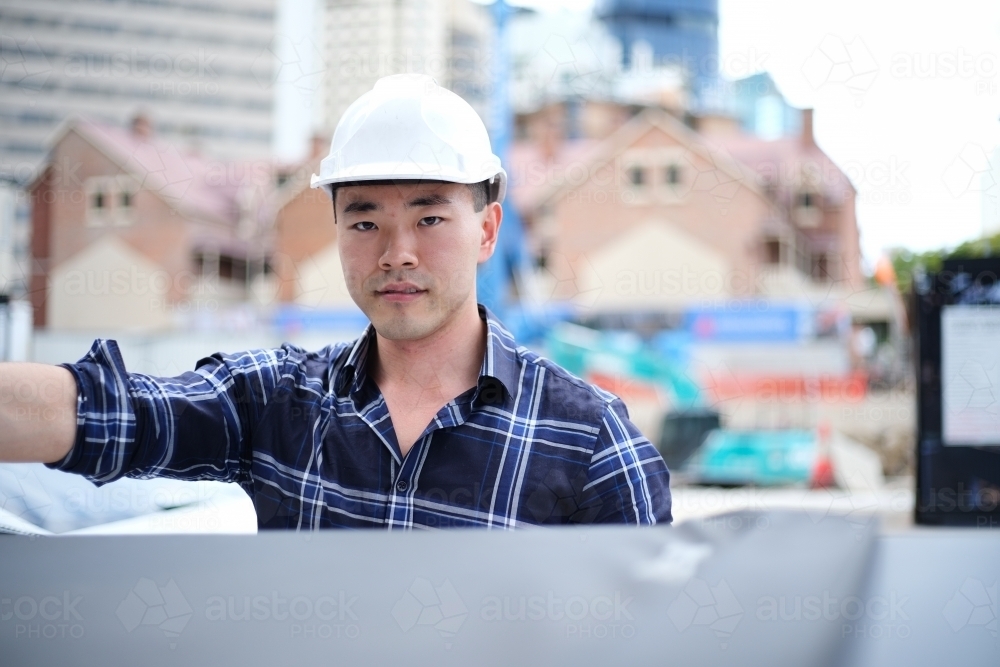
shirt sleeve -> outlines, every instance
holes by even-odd
[[[288,348],[249,351],[231,355],[217,354],[197,362],[196,370],[168,379],[127,372],[116,341],[97,340],[85,357],[75,364],[64,364],[76,380],[78,390],[77,433],[73,447],[63,460],[46,465],[51,468],[82,475],[99,486],[126,476],[136,478],[166,477],[175,479],[245,482],[250,460],[249,444],[255,427],[279,381]]]
[[[670,475],[665,463],[657,450],[630,420],[624,403],[619,399],[607,403],[590,467],[588,489],[594,495],[589,503],[594,509],[593,523],[614,523],[638,525],[668,524],[672,522],[672,503],[669,485]]]

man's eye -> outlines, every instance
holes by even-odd
[[[442,218],[437,216],[431,216],[427,217],[423,217],[418,223],[424,226],[432,226],[437,224],[442,221]]]
[[[377,228],[373,222],[367,221],[364,221],[353,224],[351,228],[361,231],[369,231],[373,230]]]

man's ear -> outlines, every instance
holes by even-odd
[[[500,203],[492,202],[486,205],[486,210],[481,229],[481,242],[478,260],[480,264],[488,260],[494,253],[502,220],[503,212]]]

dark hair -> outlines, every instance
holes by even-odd
[[[490,184],[488,180],[478,182],[466,185],[472,193],[473,201],[473,208],[476,213],[482,211],[491,200],[490,193]]]
[[[472,196],[473,204],[473,211],[480,212],[492,201],[491,190],[491,185],[488,179],[480,182],[466,184]],[[337,184],[333,187],[331,195],[333,203],[335,222],[336,225],[336,193],[339,188],[347,186],[376,185],[395,185],[406,182],[416,182],[414,181],[373,180],[371,181],[365,181],[349,182]],[[444,181],[415,181],[418,182],[446,182]]]

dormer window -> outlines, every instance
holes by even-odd
[[[644,182],[644,170],[642,166],[631,166],[628,171],[629,182],[634,186],[641,187]]]
[[[103,176],[86,179],[85,186],[87,194],[86,226],[91,227],[120,227],[132,224],[134,211],[134,199],[137,187],[133,180],[126,176]]]
[[[681,184],[681,170],[678,164],[669,164],[665,170],[665,182],[670,186]]]
[[[634,148],[624,152],[621,158],[623,183],[631,192],[623,202],[634,205],[667,205],[676,204],[684,200],[690,191],[690,184],[685,182],[685,170],[683,165],[690,163],[690,156],[680,147],[663,146],[665,147]]]
[[[798,192],[795,196],[795,206],[792,214],[795,222],[799,227],[806,228],[818,227],[822,221],[822,211],[820,207],[820,198],[818,194],[810,190],[804,190]]]

